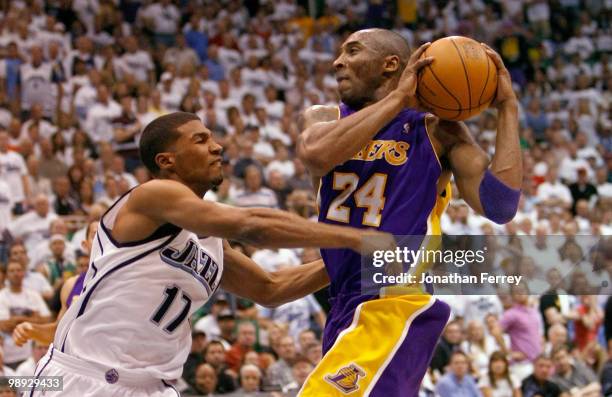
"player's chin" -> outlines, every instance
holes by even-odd
[[[223,174],[221,171],[220,173],[212,178],[211,183],[214,187],[218,186],[223,182],[224,178]]]

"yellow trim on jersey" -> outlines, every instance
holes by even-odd
[[[434,304],[435,300],[431,295],[396,296],[364,302],[357,307],[352,324],[340,333],[334,344],[307,379],[298,396],[303,397],[340,397],[348,394],[352,397],[368,396],[402,344],[414,319]],[[347,375],[343,379],[337,379],[338,375],[342,378],[343,373]]]
[[[441,162],[435,149],[432,142],[430,133],[427,126],[427,119],[435,116],[429,114],[424,117],[423,121],[425,130],[433,152],[436,159],[439,165],[441,170],[443,169]]]
[[[427,220],[427,233],[421,246],[425,251],[436,251],[441,245],[441,218],[449,203],[452,197],[451,184],[449,181],[445,188],[445,196],[438,195],[429,216]],[[380,296],[397,296],[402,295],[425,294],[424,285],[419,284],[413,285],[402,284],[394,286],[381,288]],[[425,273],[431,268],[433,264],[424,260],[415,265],[410,272],[416,280],[421,280],[421,274]]]

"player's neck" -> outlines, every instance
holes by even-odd
[[[171,174],[169,175],[163,176],[163,178],[171,179],[179,182],[183,184],[189,188],[191,190],[199,197],[203,197],[210,188],[210,186],[204,184],[198,183],[189,183],[183,180],[175,174]]]
[[[379,87],[375,89],[374,94],[371,101],[366,102],[360,107],[362,108],[366,107],[381,100],[391,93],[397,86],[397,81],[393,79],[391,80],[387,79]]]

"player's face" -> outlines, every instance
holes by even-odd
[[[335,70],[339,93],[342,101],[352,107],[360,107],[373,100],[375,91],[382,83],[382,58],[373,45],[372,40],[368,40],[368,33],[364,32],[356,32],[351,35],[343,44],[339,55],[333,64]]]
[[[185,183],[203,184],[211,187],[219,185],[223,181],[222,164],[222,148],[214,139],[210,130],[204,126],[202,122],[198,120],[194,120],[186,123],[177,129],[180,135],[176,143],[174,171]]]

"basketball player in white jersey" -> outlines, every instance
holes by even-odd
[[[49,396],[158,397],[179,395],[166,381],[179,378],[191,346],[190,315],[205,303],[218,287],[267,306],[281,304],[316,291],[330,282],[321,260],[272,274],[265,272],[248,257],[232,249],[224,239],[233,239],[264,247],[348,247],[358,251],[374,249],[362,245],[371,243],[373,235],[390,242],[390,236],[374,232],[314,223],[283,211],[258,208],[238,208],[202,200],[206,191],[222,182],[221,147],[213,139],[210,132],[194,114],[178,112],[157,118],[144,129],[140,143],[141,160],[156,178],[126,193],[101,218],[91,253],[90,264],[81,296],[67,311],[58,326],[53,345],[37,365],[36,376],[63,376],[62,393],[31,391],[28,396]]]

